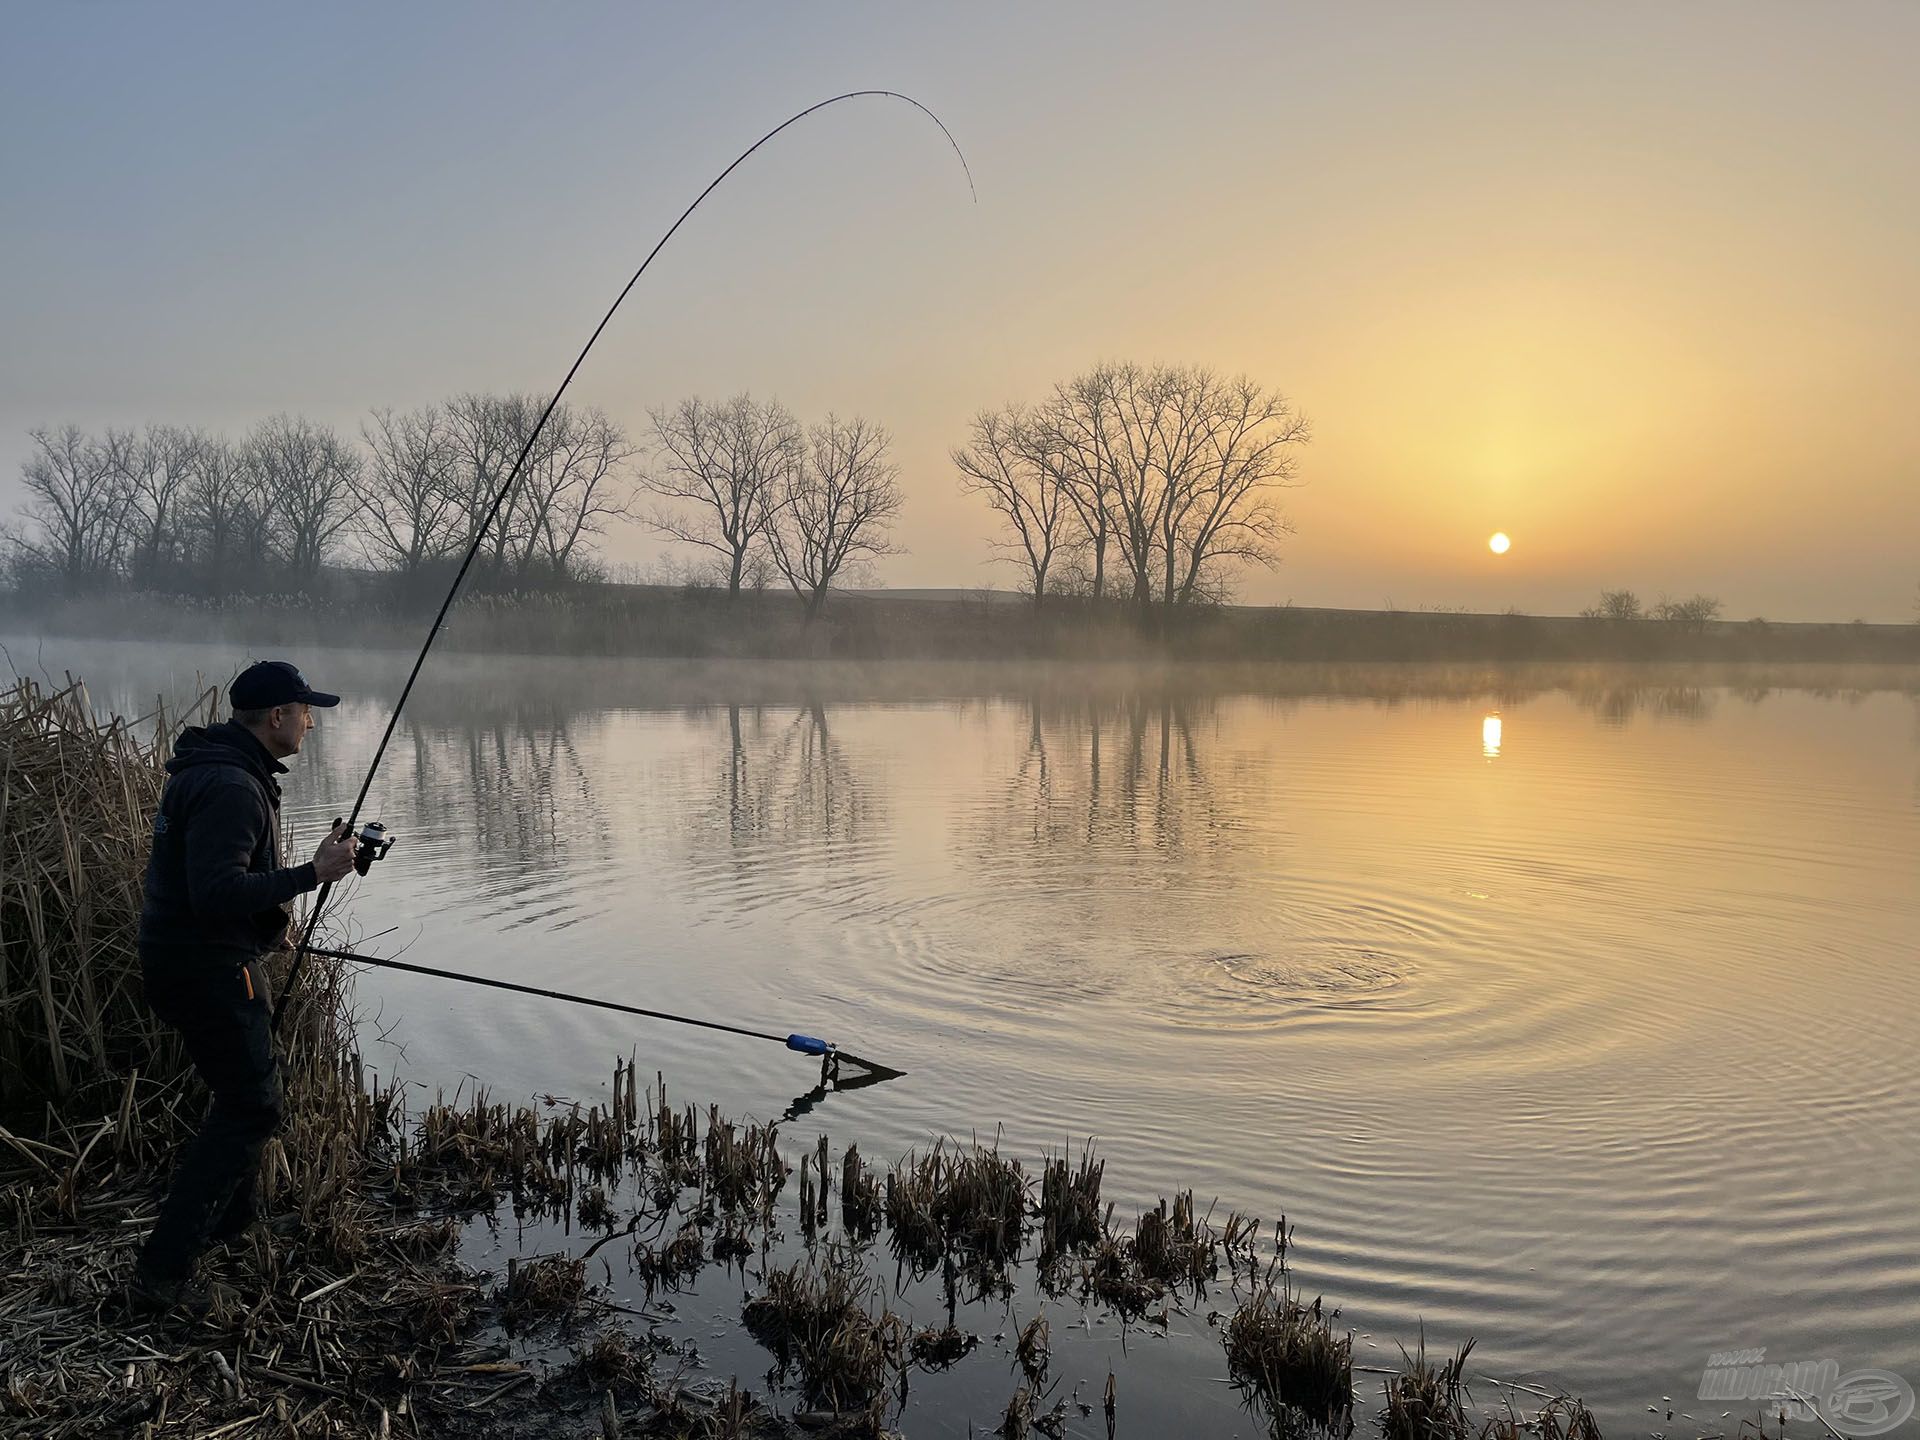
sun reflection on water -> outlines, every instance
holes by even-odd
[[[1482,724],[1482,739],[1483,755],[1488,759],[1498,757],[1501,749],[1503,724],[1501,716],[1495,713],[1484,716]]]

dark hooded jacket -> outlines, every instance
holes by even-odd
[[[287,771],[249,730],[231,721],[186,729],[176,744],[155,822],[139,932],[141,951],[148,960],[192,962],[190,952],[203,952],[206,964],[243,963],[280,942],[288,926],[287,902],[319,885],[312,862],[286,868],[281,864],[278,775]]]

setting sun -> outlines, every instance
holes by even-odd
[[[1488,547],[1496,555],[1504,554],[1509,550],[1511,543],[1510,538],[1503,532],[1496,532],[1488,539]]]

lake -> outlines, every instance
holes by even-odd
[[[1610,1434],[1714,1431],[1728,1403],[1694,1400],[1712,1352],[1765,1347],[1766,1359],[1881,1368],[1920,1382],[1920,1074],[1920,680],[1911,669],[1861,673],[1353,668],[1330,672],[1030,667],[720,667],[452,655],[432,658],[369,802],[401,840],[346,901],[354,932],[416,961],[775,1031],[804,1030],[910,1072],[903,1081],[824,1097],[785,1132],[892,1159],[936,1136],[984,1137],[1025,1158],[1094,1140],[1120,1219],[1178,1189],[1296,1227],[1295,1272],[1357,1331],[1356,1362],[1386,1366],[1421,1334],[1438,1350],[1477,1339],[1469,1372],[1584,1394]],[[774,1117],[813,1084],[815,1067],[773,1045],[384,971],[361,978],[370,1063],[437,1085],[484,1083],[499,1097],[601,1097],[616,1053],[664,1072],[677,1096]],[[344,692],[286,781],[299,854],[351,803],[410,656],[299,655],[314,683]],[[1173,1423],[1248,1434],[1213,1333],[1199,1317],[1132,1342],[1121,1380],[1123,1434]],[[17,665],[84,674],[99,702],[139,711],[234,671],[242,651],[7,640]],[[1096,1326],[1056,1362],[1094,1398],[1119,1341]],[[954,1393],[907,1418],[909,1433],[966,1434],[965,1398]],[[989,1429],[1013,1384],[997,1368],[970,1419]],[[743,1380],[757,1380],[765,1355],[739,1349]],[[713,1315],[739,1303],[722,1283]]]

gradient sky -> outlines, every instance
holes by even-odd
[[[907,107],[867,101],[812,118],[745,165],[682,232],[629,303],[572,392],[638,430],[649,407],[690,394],[773,393],[803,414],[862,412],[892,428],[909,500],[881,578],[894,586],[1011,584],[1012,571],[988,565],[986,511],[959,493],[946,453],[979,407],[1027,397],[1098,359],[1197,361],[1252,375],[1286,392],[1314,421],[1284,566],[1241,585],[1247,601],[1572,611],[1604,585],[1723,596],[1732,617],[1913,619],[1920,554],[1920,6],[1904,3],[1097,5],[13,5],[0,57],[0,496],[11,507],[28,426],[176,421],[232,430],[283,408],[351,427],[373,405],[415,406],[467,389],[550,388],[647,246],[718,169],[778,119],[841,88],[905,89],[942,114],[972,161],[978,205],[937,130]],[[610,558],[645,561],[658,545],[636,524],[608,536]],[[1484,546],[1496,528],[1515,538],[1503,560]]]

